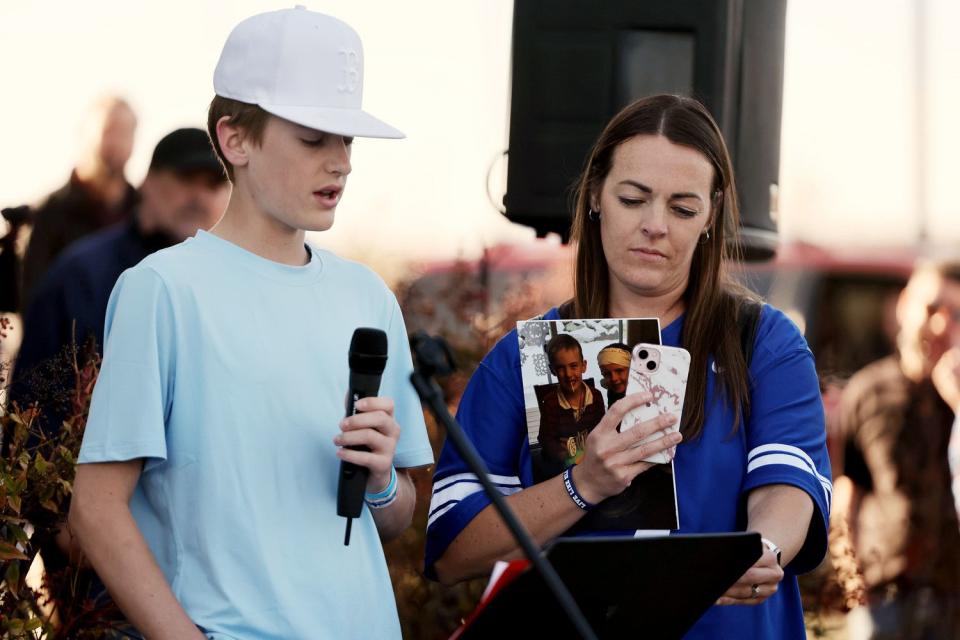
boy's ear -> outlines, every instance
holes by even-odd
[[[230,123],[230,116],[223,116],[216,122],[216,133],[221,150],[226,160],[231,164],[235,166],[244,166],[249,163],[248,148],[245,142],[244,130]]]

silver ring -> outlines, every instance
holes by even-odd
[[[759,589],[759,584],[752,584],[751,589],[751,598],[755,598],[759,597],[760,587]]]

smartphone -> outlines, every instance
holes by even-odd
[[[670,414],[676,417],[676,422],[670,427],[653,434],[638,443],[638,445],[648,442],[668,433],[679,430],[690,362],[689,352],[684,349],[653,344],[641,343],[633,347],[629,377],[626,393],[650,392],[654,397],[650,403],[632,410],[624,416],[620,427],[622,431],[662,414]],[[664,452],[660,452],[644,460],[648,462],[662,464],[670,462],[671,458]]]

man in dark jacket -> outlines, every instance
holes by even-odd
[[[34,294],[34,289],[47,269],[61,252],[72,242],[88,234],[129,218],[136,201],[136,192],[126,179],[124,171],[132,151],[137,121],[134,112],[126,101],[110,95],[97,102],[82,131],[80,157],[66,184],[50,195],[34,210],[31,223],[33,227],[23,260],[21,302],[24,308],[30,303]]]

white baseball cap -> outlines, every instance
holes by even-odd
[[[349,137],[404,138],[403,133],[362,111],[363,61],[362,45],[358,34],[347,24],[333,17],[310,11],[299,5],[294,8],[258,14],[239,23],[228,36],[214,73],[214,88],[217,95],[258,106],[276,116],[313,129]]]

